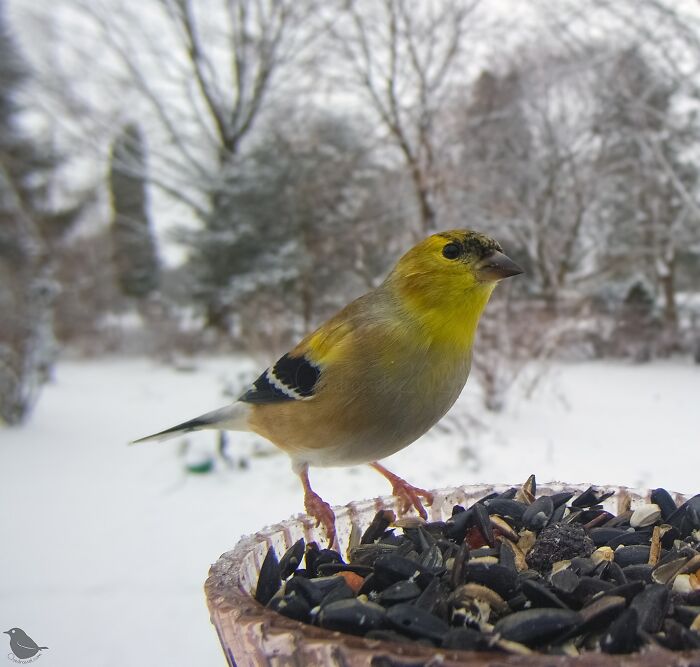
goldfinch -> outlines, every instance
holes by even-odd
[[[413,507],[424,518],[428,517],[420,498],[431,504],[431,495],[388,471],[377,461],[401,450],[429,430],[452,406],[468,379],[477,324],[498,280],[523,273],[519,266],[506,256],[496,241],[480,233],[465,229],[441,232],[428,237],[403,255],[383,283],[346,306],[260,375],[235,403],[139,440],[161,440],[186,432],[204,429],[252,431],[269,440],[290,456],[294,471],[300,476],[304,491],[305,510],[325,529],[331,544],[335,542],[335,517],[330,506],[311,489],[308,466],[342,466],[369,464],[389,480],[404,512]]]

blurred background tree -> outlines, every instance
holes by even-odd
[[[53,326],[55,304],[58,286],[54,278],[54,253],[82,211],[85,201],[69,206],[53,191],[55,175],[61,158],[43,138],[31,134],[21,123],[23,109],[17,97],[30,74],[8,29],[4,9],[0,3],[0,313],[0,420],[11,425],[19,423],[27,417],[37,398],[41,387],[49,379],[56,354]]]
[[[509,11],[477,0],[317,2],[313,0],[160,0],[156,2],[63,0],[51,8],[14,0],[19,36],[32,34],[31,68],[20,67],[10,38],[3,32],[1,141],[3,148],[2,245],[4,303],[35,303],[26,318],[14,304],[3,331],[3,388],[18,378],[18,332],[31,321],[33,336],[49,342],[52,320],[60,343],[82,353],[129,352],[169,357],[190,352],[261,352],[267,361],[339,307],[382,280],[389,266],[416,238],[440,228],[471,226],[493,234],[527,270],[527,278],[500,289],[480,332],[482,344],[475,361],[488,409],[502,409],[511,384],[532,361],[554,356],[571,358],[626,357],[640,361],[671,354],[694,355],[700,347],[700,188],[697,157],[700,146],[700,17],[691,2],[654,0],[536,1]],[[89,213],[73,224],[85,207],[77,193],[95,190]],[[19,124],[19,93],[32,112]],[[47,359],[48,342],[36,346]]]
[[[125,126],[115,140],[110,158],[109,186],[113,211],[112,232],[115,268],[119,285],[124,295],[143,300],[157,289],[159,281],[159,267],[150,215],[147,203],[146,181],[147,169],[143,136],[137,126],[130,124]]]

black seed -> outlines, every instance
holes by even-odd
[[[285,583],[285,594],[295,594],[304,597],[308,603],[310,607],[314,607],[318,605],[328,591],[312,583],[312,581],[303,577],[295,576]]]
[[[678,605],[677,603],[674,607],[674,617],[688,628],[700,615],[700,606]]]
[[[574,492],[560,492],[550,496],[554,507],[557,508],[565,504],[575,495]]]
[[[390,510],[381,510],[378,511],[370,524],[362,535],[360,542],[362,544],[371,544],[380,538],[388,527],[396,518],[395,514]]]
[[[463,541],[469,528],[473,523],[473,510],[470,508],[469,510],[456,514],[446,521],[445,528],[445,535],[447,538],[459,543]]]
[[[550,582],[556,591],[566,594],[570,594],[574,592],[578,586],[580,581],[579,577],[571,568],[564,568],[551,575]]]
[[[616,562],[607,562],[602,577],[607,581],[609,581],[617,586],[627,584],[627,579],[621,567]]]
[[[530,608],[531,604],[530,600],[529,600],[521,591],[507,600],[508,606],[514,611],[519,611],[524,610]]]
[[[672,650],[695,650],[700,649],[700,634],[689,630],[679,623],[671,619],[667,619],[664,623],[663,627],[664,633],[657,638],[663,646]]]
[[[685,538],[694,530],[700,527],[700,494],[694,496],[684,503],[668,518],[667,522],[679,530],[681,537]]]
[[[645,583],[652,583],[652,574],[654,567],[647,564],[640,564],[638,565],[631,565],[622,568],[626,578],[630,582],[638,581]]]
[[[615,517],[614,517],[604,524],[604,527],[629,527],[629,522],[633,513],[632,509],[622,513]]]
[[[504,539],[501,543],[499,551],[499,564],[517,573],[517,569],[515,557],[515,553],[509,545],[508,541]]]
[[[593,573],[597,566],[597,565],[590,557],[575,557],[571,559],[571,569],[577,574],[581,576],[587,576]]]
[[[694,606],[700,606],[700,589],[690,592],[682,594],[678,596],[682,603],[687,605]]]
[[[357,592],[357,595],[369,595],[374,592],[380,591],[387,587],[387,582],[382,580],[373,573],[365,577],[365,578],[363,583]]]
[[[601,647],[602,651],[612,654],[625,654],[633,652],[640,644],[637,633],[638,621],[638,615],[636,610],[632,608],[628,608],[612,623],[608,631],[603,637],[601,641]]]
[[[444,564],[444,561],[442,553],[439,547],[435,544],[426,551],[424,553],[419,563],[422,567],[426,568],[430,571],[434,571],[443,568]]]
[[[426,550],[436,541],[430,536],[420,527],[407,527],[403,528],[403,532],[412,543],[414,549],[418,554],[422,554]]]
[[[410,636],[425,638],[438,641],[446,634],[449,629],[448,624],[444,621],[418,607],[403,603],[389,608],[387,612],[387,619],[394,629]]]
[[[584,508],[601,504],[606,499],[614,495],[614,491],[608,492],[603,492],[598,490],[593,486],[591,486],[579,496],[571,502],[571,506],[579,508]]]
[[[451,573],[450,574],[450,580],[452,588],[456,588],[460,584],[465,583],[466,570],[469,558],[469,549],[466,543],[462,543],[457,553],[454,557],[454,561]]]
[[[658,505],[661,510],[663,520],[666,521],[677,509],[675,502],[669,492],[665,489],[661,488],[657,488],[652,491],[650,497],[650,502]]]
[[[341,577],[337,577],[344,583],[340,585],[333,587],[323,598],[320,604],[321,608],[339,600],[349,599],[355,597],[353,590],[347,585]]]
[[[349,555],[351,564],[356,565],[360,565],[373,566],[376,559],[384,555],[395,554],[399,551],[397,545],[378,543],[368,545],[361,545],[353,547],[349,550]]]
[[[614,553],[614,559],[623,569],[630,565],[641,565],[647,563],[649,559],[650,547],[643,545],[633,545],[629,546],[622,546],[616,549]]]
[[[626,530],[621,528],[597,527],[589,530],[589,535],[596,547],[605,546],[612,540],[628,533]]]
[[[407,602],[416,598],[421,594],[421,588],[415,583],[411,581],[400,581],[393,584],[380,593],[379,600],[382,604],[391,605],[402,602]]]
[[[316,572],[315,565],[317,556],[319,552],[319,548],[316,542],[311,542],[306,545],[305,551],[305,555],[306,569],[310,576],[316,576]]]
[[[532,603],[534,607],[553,607],[567,609],[567,605],[550,590],[544,585],[532,580],[526,580],[521,582],[521,589],[523,593]]]
[[[658,584],[653,584],[648,586],[634,598],[630,606],[637,611],[638,617],[638,627],[646,632],[653,634],[660,630],[664,619],[667,613],[670,600],[670,595],[669,591],[665,586]]]
[[[628,605],[636,595],[644,589],[644,583],[639,580],[631,581],[627,583],[610,589],[602,594],[605,596],[619,596],[625,598]]]
[[[282,579],[287,579],[299,566],[304,555],[305,547],[305,542],[303,538],[301,538],[290,547],[279,561],[280,575]]]
[[[549,520],[548,525],[561,523],[567,510],[567,505],[563,504],[555,508]]]
[[[391,555],[389,556],[382,556],[375,561],[375,575],[380,578],[387,580],[388,583],[392,583],[413,578],[424,589],[433,577],[434,573],[423,567],[416,562],[404,557]]]
[[[523,503],[514,500],[506,499],[494,498],[483,503],[489,514],[497,514],[503,517],[508,517],[517,521],[520,521],[525,511],[528,506]]]
[[[274,547],[270,546],[261,567],[254,597],[260,604],[267,605],[270,600],[280,588],[282,584],[280,573],[280,566],[275,552]]]
[[[415,600],[414,605],[430,613],[436,613],[437,608],[441,605],[446,607],[447,592],[443,587],[443,583],[439,578],[434,578]]]
[[[522,515],[522,521],[524,526],[529,529],[537,532],[546,526],[554,510],[554,507],[550,496],[542,496],[529,505]]]
[[[530,609],[523,611],[517,612],[505,617],[497,622],[493,630],[507,640],[518,642],[530,646],[546,640],[552,639],[567,632],[581,623],[581,617],[577,612],[563,609]]]
[[[619,546],[649,545],[651,540],[651,531],[637,531],[631,532],[625,531],[624,534],[615,537],[610,540],[607,545],[614,550]]]
[[[583,576],[580,579],[579,584],[572,596],[581,603],[586,603],[595,595],[611,590],[615,587],[611,582],[605,581],[595,577]]]
[[[515,487],[510,487],[510,488],[503,492],[498,495],[497,497],[503,499],[514,499],[517,494],[518,489]]]
[[[289,618],[303,622],[309,622],[309,618],[310,606],[307,600],[303,596],[292,593],[279,598],[272,598],[267,607]]]
[[[624,597],[618,596],[606,595],[595,600],[582,608],[579,612],[583,620],[583,624],[579,631],[585,633],[604,628],[606,626],[626,608],[626,601]]]
[[[348,599],[334,602],[324,607],[319,614],[319,625],[324,628],[351,634],[363,635],[369,630],[375,630],[383,627],[386,620],[386,612],[381,606],[371,602],[362,602],[356,599]]]
[[[676,540],[680,539],[680,533],[675,527],[671,527],[661,538],[661,544],[664,549],[671,549],[673,545]]]
[[[471,508],[474,513],[475,524],[481,533],[485,542],[491,547],[495,547],[495,539],[489,516],[489,513],[483,504],[476,504]]]
[[[515,593],[518,585],[518,575],[512,570],[499,564],[475,563],[468,563],[465,571],[464,582],[472,582],[481,584],[495,591],[505,599],[509,597]]]
[[[501,495],[495,492],[492,492],[478,499],[474,504],[478,504],[480,503],[482,504],[493,499],[497,498]]]
[[[290,579],[285,586],[285,593],[295,591],[304,596],[309,602],[312,607],[322,603],[333,590],[347,588],[345,581],[342,577],[332,576],[327,577],[320,577],[309,580],[302,580],[297,581],[297,577]]]

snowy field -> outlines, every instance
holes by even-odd
[[[42,652],[41,665],[52,666],[224,665],[224,660],[209,621],[202,588],[210,563],[235,544],[239,536],[297,513],[303,507],[300,487],[285,458],[242,434],[232,437],[230,455],[247,454],[248,469],[219,465],[211,475],[185,474],[181,440],[130,447],[126,442],[223,404],[222,387],[243,368],[254,374],[252,363],[230,360],[201,360],[191,369],[179,371],[141,359],[62,363],[29,424],[21,428],[0,431],[0,535],[0,624],[3,630],[17,625],[50,650]],[[527,400],[516,387],[503,414],[486,414],[480,409],[479,386],[470,382],[446,425],[390,459],[387,466],[424,488],[479,482],[519,482],[535,471],[540,482],[555,480],[659,486],[682,492],[696,492],[700,486],[700,367],[683,360],[638,366],[616,363],[554,364]],[[311,471],[316,490],[334,505],[387,493],[389,484],[374,471],[363,468]],[[215,449],[215,437],[212,433],[189,436],[198,451]],[[478,415],[478,424],[465,416]]]

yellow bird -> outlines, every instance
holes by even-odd
[[[381,285],[346,306],[270,367],[232,404],[137,441],[160,440],[186,432],[205,429],[252,431],[266,438],[290,456],[293,469],[303,481],[305,510],[324,526],[331,543],[335,541],[335,517],[330,506],[310,488],[308,466],[342,466],[369,464],[387,478],[406,512],[413,506],[422,517],[427,518],[420,496],[430,504],[433,497],[384,468],[378,460],[396,453],[428,431],[452,406],[464,386],[470,370],[473,345],[478,322],[498,280],[523,273],[520,267],[505,255],[497,241],[472,230],[452,230],[431,235],[406,253]]]

